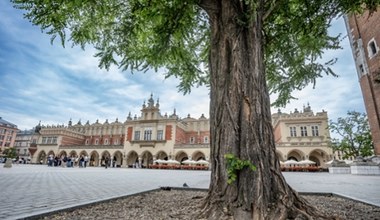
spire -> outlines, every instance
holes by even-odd
[[[131,113],[130,111],[127,117],[127,120],[132,120]]]
[[[42,127],[41,126],[41,122],[40,120],[38,124],[35,128],[35,133],[39,133]]]
[[[71,127],[72,125],[72,120],[71,117],[68,123],[68,126]]]
[[[160,104],[159,106],[159,98],[157,98],[156,107],[157,108],[159,108]]]
[[[154,107],[154,104],[153,95],[151,92],[150,99],[148,101],[148,107]]]
[[[311,112],[311,108],[309,103],[308,101],[306,109],[304,106],[304,112]]]

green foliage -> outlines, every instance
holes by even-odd
[[[8,148],[4,150],[3,154],[6,155],[7,158],[16,158],[16,149],[13,147],[9,148]]]
[[[43,30],[52,35],[52,41],[58,36],[62,39],[61,43],[65,46],[67,39],[75,45],[79,45],[83,48],[88,44],[93,44],[98,51],[95,55],[100,60],[99,67],[108,69],[112,65],[116,65],[123,70],[144,71],[151,69],[157,70],[165,67],[167,77],[173,76],[181,79],[179,89],[187,94],[193,85],[203,85],[208,83],[207,61],[208,57],[209,27],[205,12],[195,5],[195,1],[174,0],[170,1],[150,0],[130,0],[126,1],[112,0],[93,1],[87,0],[78,1],[68,0],[12,0],[16,7],[27,11],[25,17],[35,24],[39,25]]]
[[[98,51],[95,56],[99,58],[99,66],[107,69],[112,65],[116,65],[123,70],[139,71],[166,69],[166,77],[174,76],[180,79],[179,90],[189,94],[192,86],[208,85],[210,81],[208,72],[209,50],[211,40],[209,23],[211,19],[206,11],[211,11],[220,6],[217,2],[207,0],[201,1],[190,0],[186,1],[180,0],[104,0],[100,1],[86,0],[11,0],[17,8],[26,10],[25,17],[52,36],[52,42],[58,35],[63,45],[68,41],[85,48],[86,44],[94,45]],[[265,35],[263,43],[265,55],[266,73],[270,92],[278,94],[278,98],[273,104],[279,106],[285,105],[292,97],[292,90],[300,90],[311,83],[315,85],[316,79],[321,77],[325,74],[336,76],[329,67],[337,60],[321,63],[319,59],[325,49],[339,49],[340,36],[329,36],[328,30],[332,19],[344,13],[355,12],[361,12],[364,7],[372,11],[380,4],[380,0],[318,0],[264,1],[262,6],[258,0],[243,0],[235,3],[243,11],[235,21],[243,28],[254,28],[254,22],[258,14],[263,14],[264,26],[262,31]]]
[[[342,139],[333,139],[331,145],[334,151],[339,151],[343,152],[343,158],[346,159],[352,157],[362,156],[364,157],[373,155],[373,147],[372,139],[367,117],[365,113],[361,113],[353,111],[349,111],[346,118],[338,118],[336,122],[330,121],[329,125],[329,129],[333,132],[339,135]]]
[[[234,155],[232,154],[225,154],[225,156],[227,163],[227,170],[228,178],[227,182],[228,184],[232,184],[235,180],[236,182],[237,174],[238,172],[246,167],[254,171],[256,170],[256,167],[248,160],[241,160]]]

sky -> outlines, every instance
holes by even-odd
[[[95,50],[89,46],[83,51],[80,47],[70,47],[69,43],[64,49],[58,40],[50,44],[50,36],[42,32],[39,27],[32,25],[28,20],[23,18],[23,11],[13,8],[10,1],[0,1],[0,117],[7,121],[17,125],[20,130],[32,129],[40,122],[44,125],[66,125],[71,118],[74,124],[80,121],[94,123],[97,119],[101,124],[107,120],[112,123],[117,118],[120,122],[124,122],[128,114],[140,116],[143,102],[148,100],[152,94],[155,101],[159,98],[161,114],[172,114],[175,108],[178,116],[184,119],[189,113],[192,118],[199,118],[203,113],[208,119],[209,115],[209,90],[205,87],[193,88],[190,94],[184,95],[176,87],[179,83],[179,79],[173,78],[165,79],[162,72],[149,71],[145,73],[137,73],[123,72],[116,67],[111,67],[109,71],[98,68],[98,59],[93,57]],[[339,117],[345,117],[348,111],[365,112],[364,104],[348,39],[342,41],[343,50],[326,51],[321,59],[328,60],[335,57],[339,60],[332,68],[339,78],[328,76],[317,80],[315,88],[311,85],[301,91],[293,92],[297,100],[292,100],[285,108],[281,108],[281,112],[292,113],[296,107],[299,111],[309,103],[314,112],[327,111],[330,120],[335,120]],[[335,34],[341,33],[345,36],[347,32],[343,20],[339,19],[334,21],[329,31]],[[278,112],[273,107],[272,113]]]

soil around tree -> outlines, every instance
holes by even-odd
[[[69,210],[32,218],[33,219],[54,219],[58,220],[63,219],[137,219],[148,220],[156,219],[189,220],[198,219],[197,215],[201,212],[203,201],[206,197],[208,191],[189,189],[185,190],[167,188],[158,190],[103,202],[83,207],[75,208]],[[336,219],[349,220],[373,220],[380,219],[380,207],[345,198],[330,194],[315,194],[305,195],[301,194],[308,202],[314,206],[321,212]],[[226,216],[222,219],[232,219],[232,216]]]

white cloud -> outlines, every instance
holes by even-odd
[[[130,71],[123,72],[114,66],[108,71],[98,68],[98,59],[93,57],[95,50],[88,47],[83,51],[78,47],[70,47],[62,48],[58,40],[51,46],[49,36],[41,33],[38,27],[32,25],[23,19],[20,11],[12,9],[9,2],[0,1],[0,40],[2,35],[7,38],[0,42],[0,52],[3,44],[10,57],[0,57],[0,73],[0,77],[10,83],[6,85],[0,83],[0,101],[8,104],[0,109],[0,115],[6,120],[18,125],[19,129],[30,129],[41,120],[43,124],[66,124],[71,117],[75,124],[79,119],[84,124],[88,119],[92,124],[98,119],[102,123],[107,119],[111,122],[117,118],[123,122],[129,114],[140,116],[141,105],[153,94],[155,101],[159,98],[162,114],[173,114],[174,107],[180,117],[185,118],[189,114],[194,118],[198,118],[203,114],[209,118],[209,91],[207,87],[193,88],[190,94],[184,96],[176,87],[179,83],[179,79],[173,78],[165,79],[162,68],[157,73],[151,70],[144,73],[130,74]],[[317,80],[316,89],[309,86],[303,90],[293,93],[299,100],[293,100],[282,112],[291,112],[296,108],[300,109],[309,102],[314,112],[326,110],[331,120],[344,116],[348,110],[364,111],[364,106],[348,40],[343,41],[344,50],[326,51],[323,57],[324,61],[339,56],[339,61],[333,68],[340,77],[334,78],[329,76]],[[342,20],[334,21],[334,31],[345,32]],[[276,112],[277,108],[271,111]]]

